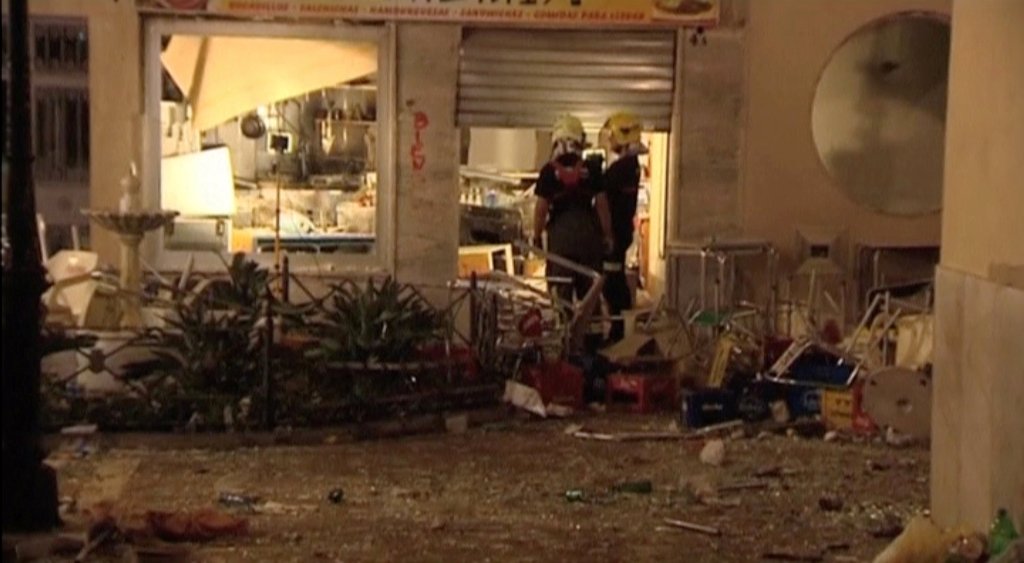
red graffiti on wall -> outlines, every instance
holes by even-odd
[[[414,170],[421,171],[424,169],[426,162],[425,148],[422,139],[422,133],[429,125],[429,119],[424,112],[419,111],[414,114],[414,120],[413,124],[414,132],[414,141],[411,148],[410,153]]]

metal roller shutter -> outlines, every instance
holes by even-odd
[[[579,117],[589,129],[598,129],[609,114],[621,110],[631,111],[644,119],[649,128],[666,131],[670,128],[675,78],[675,33],[670,31],[626,32],[598,31],[523,31],[477,29],[466,31],[461,45],[458,103],[458,123],[463,126],[547,128],[560,113],[571,113]]]

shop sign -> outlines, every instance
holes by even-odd
[[[634,26],[708,26],[717,23],[721,0],[137,0],[140,10],[151,12],[203,12],[220,15],[247,17],[282,17],[372,20],[427,21],[538,26],[603,27]]]

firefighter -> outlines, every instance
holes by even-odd
[[[584,160],[582,153],[585,147],[585,131],[579,119],[570,115],[562,115],[553,125],[551,160],[540,171],[535,190],[537,198],[534,221],[534,245],[540,247],[543,233],[547,231],[548,251],[599,272],[603,254],[613,246],[608,201],[602,192],[601,164]],[[582,299],[590,287],[591,279],[548,260],[547,276],[571,278],[571,286],[559,286],[559,296],[572,303],[573,298]]]
[[[637,200],[641,179],[641,166],[638,157],[648,151],[641,141],[643,125],[639,118],[629,113],[621,112],[610,116],[601,130],[601,141],[608,152],[610,164],[604,173],[603,186],[608,203],[614,244],[604,258],[603,269],[605,276],[604,295],[611,317],[620,317],[623,311],[632,308],[632,297],[626,278],[626,254],[633,241]],[[619,342],[624,336],[624,321],[620,318],[612,322],[608,338],[609,343]]]

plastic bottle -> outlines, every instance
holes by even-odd
[[[1019,533],[1016,529],[1013,522],[1006,509],[1000,508],[997,512],[996,517],[992,524],[989,534],[989,555],[994,557],[1006,550],[1013,541],[1020,537]]]

